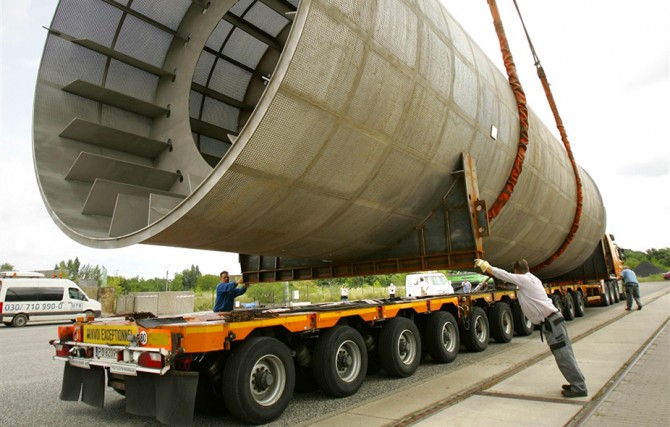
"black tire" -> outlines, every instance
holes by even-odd
[[[430,314],[425,327],[424,340],[424,346],[434,362],[439,363],[449,363],[455,360],[458,355],[460,344],[460,340],[457,322],[452,314],[444,311],[439,311]]]
[[[615,295],[616,301],[617,303],[623,300],[621,293],[619,291],[619,284],[616,282],[614,282],[613,286],[615,290]]]
[[[563,299],[564,310],[562,312],[565,319],[567,321],[573,320],[575,317],[575,306],[573,297],[571,296],[572,292],[567,292],[562,299]]]
[[[562,299],[559,295],[553,293],[550,297],[554,306],[563,314],[564,310],[564,305]]]
[[[199,377],[196,392],[195,410],[200,413],[219,416],[226,414],[228,412],[225,405],[222,386],[223,371],[229,352],[221,352],[219,353],[212,353],[205,355],[199,373]]]
[[[575,316],[578,317],[583,317],[585,313],[585,301],[582,292],[578,290],[578,291],[575,292],[571,294],[572,297],[574,301],[575,312]]]
[[[518,303],[516,303],[511,306],[514,323],[515,332],[520,336],[527,336],[531,335],[534,330],[534,326],[530,320],[526,317]]]
[[[609,306],[611,304],[610,297],[610,290],[609,283],[605,283],[605,289],[603,292],[601,289],[601,305],[605,307]]]
[[[19,314],[15,316],[14,317],[11,323],[13,327],[21,327],[25,326],[28,321],[28,319],[27,315],[23,314]]]
[[[617,282],[610,282],[610,285],[609,283],[611,293],[610,294],[610,300],[612,304],[615,304],[619,302],[617,286]]]
[[[338,325],[326,331],[316,342],[312,365],[312,374],[319,387],[328,395],[336,397],[343,397],[355,394],[363,383],[367,369],[368,356],[365,343],[360,333],[350,326]]]
[[[268,337],[256,337],[243,342],[232,351],[226,362],[223,377],[223,393],[226,405],[230,412],[238,419],[244,422],[254,424],[263,424],[272,421],[281,416],[288,405],[293,395],[295,380],[294,364],[289,349],[277,339]]]
[[[511,310],[508,304],[504,302],[497,302],[489,312],[489,319],[491,337],[498,343],[507,343],[512,340],[514,332],[514,322]]]
[[[490,329],[487,316],[483,309],[480,307],[474,306],[472,310],[469,320],[468,330],[464,325],[461,325],[460,332],[461,340],[467,349],[472,352],[479,352],[483,351],[487,348],[490,336]]]
[[[378,353],[381,365],[388,375],[403,378],[408,377],[414,374],[420,364],[422,351],[422,346],[420,334],[417,326],[409,319],[402,317],[396,317],[385,322],[380,332],[378,346]]]

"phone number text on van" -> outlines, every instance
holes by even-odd
[[[8,303],[4,304],[4,311],[7,312],[28,311],[51,310],[63,310],[63,302],[58,303],[34,303],[16,304]]]

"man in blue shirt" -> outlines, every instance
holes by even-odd
[[[638,308],[638,310],[642,310],[642,305],[640,299],[639,284],[636,275],[628,266],[624,266],[621,275],[621,277],[624,283],[627,299],[627,304],[625,310],[630,311],[632,307],[633,298],[634,298]]]
[[[242,284],[242,281],[238,282],[230,282],[228,271],[224,271],[220,273],[221,282],[216,286],[216,298],[213,310],[215,312],[228,312],[233,310],[233,305],[235,297],[239,296],[245,293],[249,286],[249,284],[244,284],[244,287],[238,288],[238,284]]]

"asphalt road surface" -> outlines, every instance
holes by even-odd
[[[0,326],[0,426],[49,426],[88,427],[103,423],[107,426],[157,426],[162,425],[153,418],[130,415],[125,412],[125,398],[107,387],[104,409],[91,407],[81,402],[65,402],[59,400],[63,367],[63,362],[52,360],[54,349],[47,342],[57,337],[57,323],[28,325],[22,328]],[[332,413],[337,413],[353,405],[431,378],[438,374],[467,365],[480,364],[484,370],[488,359],[494,360],[496,353],[510,349],[527,341],[539,339],[537,331],[529,337],[516,337],[508,344],[498,344],[492,341],[483,353],[468,353],[462,346],[460,355],[453,363],[445,365],[425,362],[412,377],[404,379],[388,378],[383,372],[368,376],[362,388],[353,396],[337,399],[327,396],[319,391],[295,394],[291,404],[280,418],[269,425],[274,426],[290,426]],[[216,416],[196,413],[193,425],[200,426],[243,425],[226,415]],[[654,291],[669,284],[661,282],[641,284],[641,294]],[[622,310],[623,302],[609,307],[587,308],[586,317],[592,310]]]

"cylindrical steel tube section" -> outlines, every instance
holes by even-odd
[[[284,1],[254,0],[211,2],[206,10],[200,2],[174,1],[160,8],[136,1],[126,7],[106,2],[60,1],[46,44],[36,88],[34,123],[34,156],[42,196],[53,219],[69,237],[92,247],[111,248],[141,243],[320,260],[354,260],[387,249],[412,232],[438,205],[450,186],[462,151],[475,157],[480,194],[490,207],[504,185],[516,154],[519,128],[516,102],[506,79],[436,0],[298,0]],[[511,199],[491,225],[491,236],[484,241],[487,259],[505,268],[522,256],[533,266],[555,252],[570,229],[577,203],[574,175],[562,145],[531,111],[529,144],[523,170]],[[541,272],[547,278],[568,271],[588,257],[604,232],[605,215],[601,197],[593,180],[583,170],[584,207],[580,228],[564,255]]]

